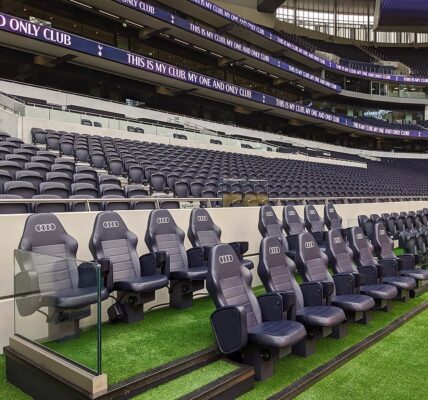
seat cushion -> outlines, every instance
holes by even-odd
[[[344,311],[340,308],[331,306],[315,306],[311,307],[304,307],[296,312],[296,320],[306,325],[321,327],[330,327],[335,326],[343,322],[346,318]]]
[[[405,276],[393,276],[389,277],[384,277],[381,282],[385,283],[390,284],[400,289],[410,290],[415,288],[417,284],[416,283],[415,279]]]
[[[144,276],[129,278],[127,280],[114,282],[114,290],[122,291],[127,292],[151,292],[168,285],[168,278],[163,275],[158,274],[154,275]]]
[[[78,308],[97,303],[97,287],[88,287],[86,288],[79,288],[71,289],[73,288],[66,289],[59,291],[53,292],[49,292],[43,295],[42,304],[48,306],[53,306],[57,308],[62,308],[67,309]],[[101,299],[104,300],[108,297],[108,292],[106,288],[102,288],[101,295]]]
[[[248,328],[248,339],[250,342],[272,347],[287,347],[295,344],[306,336],[306,331],[303,325],[295,321],[282,320],[280,321],[274,321],[264,322]]]
[[[247,259],[243,259],[242,262],[247,269],[252,270],[254,268],[254,264],[251,260]]]
[[[417,280],[428,280],[428,270],[420,269],[413,269],[411,270],[402,270],[400,271],[402,275],[413,278]]]
[[[384,284],[375,284],[371,285],[364,285],[360,287],[360,292],[371,297],[375,299],[384,299],[389,300],[394,298],[398,295],[398,291],[396,287],[392,285]]]
[[[373,298],[365,295],[361,295],[355,294],[357,295],[344,295],[336,296],[332,297],[332,305],[342,308],[345,311],[351,311],[358,312],[367,311],[373,308],[375,305]]]
[[[175,280],[182,280],[186,279],[195,280],[204,280],[206,279],[207,271],[207,267],[196,267],[194,268],[189,268],[188,270],[184,270],[174,271],[170,273],[170,279]]]

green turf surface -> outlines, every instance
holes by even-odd
[[[134,398],[137,400],[164,400],[173,400],[178,399],[187,394],[195,391],[234,371],[238,368],[236,365],[223,361],[217,361],[180,377],[146,392]]]
[[[404,249],[402,248],[395,248],[394,251],[395,255],[400,256],[398,255],[403,255],[404,253]]]
[[[6,381],[5,372],[5,359],[4,355],[0,355],[0,399],[5,400],[26,400],[31,398],[25,394],[14,386],[10,384]]]
[[[344,338],[338,340],[330,338],[325,338],[317,341],[317,349],[316,353],[306,359],[292,355],[288,356],[281,360],[274,363],[274,375],[270,378],[262,382],[256,382],[254,390],[242,396],[241,399],[263,399],[268,397],[281,390],[312,370],[322,365],[350,347],[354,345],[371,334],[387,325],[391,322],[417,305],[428,299],[428,291],[420,296],[405,303],[398,302],[394,302],[394,306],[392,311],[388,313],[377,311],[374,314],[374,318],[368,325],[354,324],[348,324],[348,335]],[[348,389],[351,390],[352,383],[348,382]],[[399,347],[395,347],[395,351],[399,350]],[[354,397],[354,399],[359,399],[362,397]]]
[[[428,370],[427,366],[428,354],[428,347],[425,342],[428,332],[428,311],[425,311],[370,348],[365,351],[297,397],[300,400],[339,400],[370,399],[383,400],[428,399]]]

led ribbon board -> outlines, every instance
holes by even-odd
[[[288,41],[269,30],[242,18],[237,15],[206,0],[187,0],[199,6],[247,29],[290,50],[303,56],[327,68],[334,70],[343,72],[347,74],[367,78],[397,83],[410,84],[428,84],[428,78],[423,78],[399,75],[385,74],[370,72],[347,67],[325,59],[298,46]]]
[[[40,25],[2,13],[0,13],[0,30],[65,48],[124,65],[188,83],[194,85],[255,102],[302,115],[348,127],[369,133],[404,137],[423,138],[428,138],[428,131],[420,131],[391,129],[359,123],[340,116],[284,100],[276,97],[239,86],[162,62],[126,51],[98,42],[52,28]]]
[[[147,15],[149,15],[167,23],[175,26],[228,48],[266,63],[292,74],[306,79],[336,91],[337,92],[342,91],[340,86],[300,69],[267,54],[258,49],[253,48],[244,43],[238,42],[229,38],[219,34],[214,31],[178,16],[156,6],[146,2],[137,0],[115,0],[116,2],[127,6]]]

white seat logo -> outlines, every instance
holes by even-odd
[[[315,246],[315,245],[314,241],[309,241],[311,242],[305,242],[304,246],[305,246],[306,249],[314,248]]]
[[[315,214],[315,210],[311,209],[310,208],[309,213],[310,215],[314,215]]]
[[[288,212],[289,217],[290,216],[292,216],[296,215],[295,211],[292,210]]]
[[[334,208],[331,208],[329,209],[330,213],[334,213],[335,212]]]
[[[270,247],[269,250],[269,254],[273,255],[278,254],[280,253],[280,249],[277,245],[276,247]]]
[[[104,221],[103,224],[103,228],[107,229],[118,228],[119,226],[119,222],[117,221]]]
[[[360,240],[363,239],[364,235],[360,233],[358,234],[356,234],[356,239]]]
[[[170,222],[170,221],[169,217],[159,217],[161,218],[157,218],[156,221],[159,224],[166,224]]]
[[[385,235],[385,230],[381,229],[379,231],[379,235]]]
[[[224,264],[233,262],[233,255],[231,254],[225,254],[227,255],[223,255],[219,256],[218,261],[219,259],[220,264]]]
[[[51,232],[56,230],[56,225],[53,223],[49,223],[51,224],[37,224],[35,227],[35,231],[40,233],[43,232]]]
[[[342,241],[340,237],[335,237],[333,240],[334,243],[337,244],[341,243]]]
[[[208,216],[204,215],[200,216],[197,216],[197,221],[200,222],[207,222],[208,220]]]
[[[268,217],[272,217],[273,216],[273,212],[271,211],[267,211],[266,213],[265,211],[265,216]]]

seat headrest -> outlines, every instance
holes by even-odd
[[[354,245],[357,249],[361,249],[367,247],[368,245],[367,239],[365,238],[363,230],[361,227],[355,227],[351,228],[351,240]]]
[[[340,231],[336,229],[327,232],[328,237],[328,241],[329,247],[331,251],[334,255],[345,253],[347,253],[346,246],[346,244],[342,236]]]
[[[157,209],[151,211],[149,218],[148,225],[149,229],[156,235],[172,233],[176,232],[177,228],[176,224],[171,214],[168,210],[164,209]]]
[[[315,259],[320,258],[320,251],[316,241],[310,232],[302,232],[298,237],[298,250],[300,255],[302,259]]]
[[[311,221],[320,221],[321,219],[316,209],[313,205],[308,205],[306,206],[305,207],[305,212],[308,220]]]
[[[260,256],[263,257],[263,261],[267,267],[273,266],[271,267],[282,265],[286,266],[286,256],[284,248],[282,243],[277,237],[268,237],[264,238],[261,242],[260,249]]]
[[[233,249],[229,244],[220,244],[215,246],[210,250],[209,265],[209,269],[212,275],[219,279],[224,279],[242,275],[241,274],[241,262],[238,257],[236,253]]]
[[[385,226],[382,222],[379,222],[375,224],[375,232],[376,238],[379,243],[380,244],[384,243],[389,242],[389,238]]]
[[[105,211],[97,214],[94,224],[93,232],[100,241],[117,240],[115,239],[125,238],[128,232],[128,228],[119,214],[113,211]]]
[[[19,249],[30,251],[35,247],[52,245],[65,243],[65,237],[69,236],[60,221],[54,214],[48,213],[42,213],[38,214],[33,214],[27,217],[19,246]]]
[[[264,226],[278,224],[278,219],[274,210],[271,206],[267,205],[260,206],[260,210],[259,214],[260,220]]]
[[[192,210],[191,215],[191,223],[196,229],[196,231],[205,231],[212,230],[214,225],[215,225],[210,215],[206,209],[202,208],[196,208]]]
[[[300,218],[294,206],[285,206],[284,209],[284,219],[289,222],[296,222],[301,223]]]

